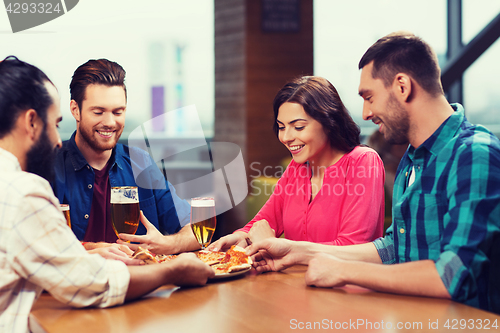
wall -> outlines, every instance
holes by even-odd
[[[214,0],[215,36],[214,40],[215,56],[215,106],[214,141],[222,141],[233,142],[241,147],[246,165],[249,181],[267,166],[276,167],[280,165],[281,160],[289,155],[286,148],[278,141],[272,130],[273,120],[272,102],[276,93],[288,80],[301,75],[311,75],[313,71],[313,0],[299,0],[300,27],[297,32],[271,32],[262,30],[262,7],[265,2],[270,3],[274,0]],[[246,223],[246,201],[218,218],[223,222],[218,225],[218,235],[230,232]],[[274,1],[276,3],[292,2],[296,1]]]

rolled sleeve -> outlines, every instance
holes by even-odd
[[[489,299],[492,295],[489,289],[489,278],[493,258],[491,256],[494,247],[499,245],[493,240],[498,239],[500,232],[500,164],[499,151],[489,146],[489,142],[481,145],[477,140],[485,138],[479,136],[474,139],[476,144],[472,150],[469,145],[461,154],[449,178],[451,181],[448,190],[452,195],[449,200],[449,211],[444,217],[444,230],[441,243],[442,252],[436,262],[436,268],[444,284],[453,300],[466,303],[473,306],[488,308]]]
[[[392,225],[388,230],[386,237],[376,239],[373,243],[375,246],[383,264],[393,264],[396,262],[396,258],[394,246],[394,242],[392,237],[392,233],[389,232],[389,230],[392,230]]]
[[[435,262],[436,268],[442,280],[444,285],[454,300],[461,301],[466,301],[468,292],[465,292],[464,286],[460,287],[469,275],[469,272],[458,255],[450,250],[442,253],[438,261]]]

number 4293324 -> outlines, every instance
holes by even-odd
[[[62,10],[58,2],[54,7],[52,3],[32,3],[9,3],[6,9],[7,13],[12,14],[21,14],[32,13],[30,14],[39,13],[39,14],[46,13],[44,14],[60,13]]]
[[[487,330],[492,329],[497,330],[499,326],[496,318],[493,322],[489,319],[449,319],[445,321],[444,327],[448,329],[485,329]]]

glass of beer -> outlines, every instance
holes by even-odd
[[[135,186],[120,186],[111,188],[111,216],[113,228],[117,236],[121,233],[135,234],[139,225],[140,212],[139,203],[138,188]]]
[[[200,197],[191,199],[191,227],[196,238],[200,245],[203,251],[210,243],[216,227],[216,223],[215,202],[214,198],[210,197]]]
[[[69,204],[60,204],[60,208],[64,215],[68,226],[71,228],[71,222],[70,213],[70,209]]]

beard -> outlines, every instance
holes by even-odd
[[[387,104],[387,109],[391,111],[391,116],[387,117],[383,122],[385,126],[384,137],[388,143],[393,144],[408,144],[409,142],[408,136],[409,128],[409,119],[408,114],[405,108],[400,104],[392,93],[389,96]]]
[[[85,142],[92,150],[96,151],[101,152],[114,149],[123,131],[123,126],[121,130],[116,132],[114,139],[107,142],[100,142],[95,138],[96,132],[96,128],[86,126],[81,116],[80,121],[78,128],[82,138]],[[107,129],[100,129],[104,131]]]
[[[52,182],[54,178],[55,171],[54,170],[54,163],[57,149],[52,146],[45,127],[44,128],[38,140],[30,149],[27,153],[27,172],[36,174],[50,182]]]

